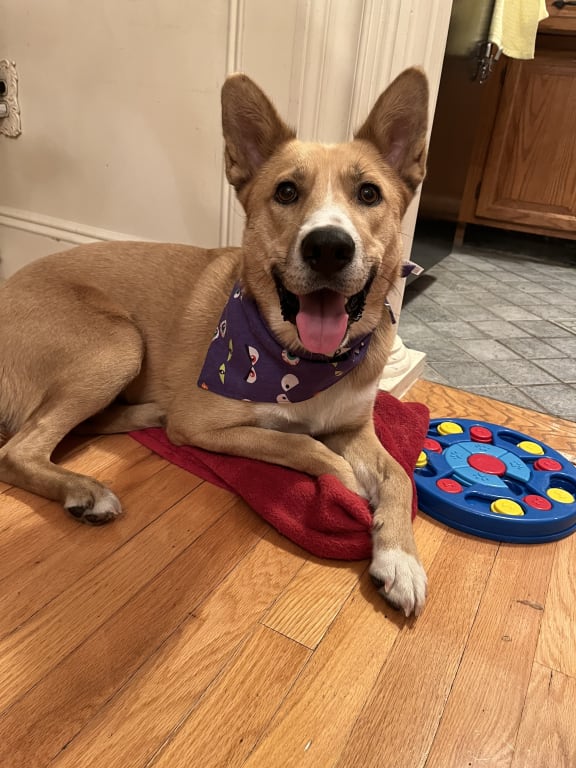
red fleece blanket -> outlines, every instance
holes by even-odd
[[[213,453],[189,446],[176,447],[170,442],[162,429],[148,429],[131,433],[132,437],[170,462],[214,484],[239,495],[260,515],[281,533],[314,555],[332,559],[357,560],[369,558],[371,551],[371,513],[367,502],[343,486],[334,476],[324,475],[317,478],[283,467],[256,460]],[[379,439],[392,456],[400,463],[412,480],[413,488],[413,518],[417,509],[416,491],[413,479],[413,470],[428,428],[429,414],[427,407],[418,403],[405,403],[382,391],[377,398],[374,411],[374,422]]]

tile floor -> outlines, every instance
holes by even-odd
[[[425,378],[458,388],[576,421],[576,243],[573,256],[551,259],[485,251],[468,247],[452,253],[407,286],[400,322],[400,334],[406,346],[425,352],[427,356]]]

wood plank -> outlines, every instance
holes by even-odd
[[[317,646],[358,580],[360,575],[369,566],[366,561],[352,563],[329,561],[323,561],[318,558],[311,558],[298,573],[272,607],[263,624],[312,649]]]
[[[405,398],[407,400],[417,400],[424,403],[430,408],[432,417],[475,418],[511,427],[548,443],[571,461],[576,463],[576,423],[479,396],[449,387],[439,386],[427,381],[420,380],[410,389]]]
[[[158,757],[148,764],[157,768],[188,768],[192,766],[225,766],[229,768],[240,767],[255,745],[262,731],[294,682],[311,653],[305,647],[261,625],[249,639],[177,732],[169,741]]]
[[[576,678],[576,535],[574,534],[557,543],[549,590],[546,602],[536,657],[539,663]]]
[[[0,637],[4,636],[22,624],[47,603],[74,583],[88,571],[102,561],[158,517],[164,510],[192,492],[202,481],[153,455],[148,455],[132,466],[116,483],[116,489],[121,495],[126,515],[108,526],[96,529],[79,524],[70,518],[71,533],[58,542],[58,547],[38,545],[39,533],[20,545],[14,569],[2,582],[0,594]],[[161,495],[163,505],[142,503],[141,493],[145,489],[153,490],[156,499]],[[28,553],[28,559],[21,563],[24,552]],[[16,602],[11,596],[16,593],[20,596]]]
[[[245,640],[269,606],[302,565],[300,550],[284,540],[272,529],[227,577],[157,653],[146,662],[130,682],[87,726],[51,764],[51,768],[121,766],[125,768],[141,768],[157,751],[176,725],[193,710],[202,694]]]
[[[313,765],[333,765],[344,747],[347,738],[390,651],[399,637],[413,632],[413,625],[397,612],[390,610],[374,589],[366,570],[361,579],[328,631],[261,741],[245,764],[246,768],[259,768],[263,766],[281,766],[285,768],[299,768],[307,761]],[[425,520],[417,520],[415,534],[424,568],[429,568],[434,561],[446,535],[440,526]]]
[[[533,663],[554,554],[555,544],[538,545],[501,545],[481,603],[480,608],[426,764],[426,768],[443,768],[447,766],[488,765],[492,768],[509,768],[513,753],[513,746],[521,719]]]
[[[348,768],[366,768],[392,765],[396,768],[419,768],[423,766],[447,700],[497,551],[498,544],[460,535],[448,534],[429,572],[430,596],[424,611],[409,632],[402,633],[387,657],[371,694],[368,698],[336,765]]]
[[[232,506],[163,570],[73,652],[52,669],[47,675],[0,718],[0,765],[42,768],[63,749],[97,712],[108,701],[122,688],[138,669],[197,608],[228,574],[255,546],[270,528],[240,500],[235,500]]]
[[[78,522],[65,513],[61,505],[20,489],[15,488],[3,495],[0,505],[1,509],[0,520],[1,529],[0,548],[0,580],[24,564],[34,563],[39,553],[38,546],[40,540],[45,551],[53,550],[60,541],[78,528]],[[108,446],[101,442],[94,443],[77,452],[64,463],[66,467],[79,473],[98,476],[100,481],[112,486],[120,493],[131,485],[130,480],[134,466],[152,455],[148,450],[125,436],[116,436],[110,439]],[[156,456],[156,472],[164,465]]]
[[[574,708],[576,700],[576,679],[535,663],[532,672],[526,706],[517,739],[511,768],[574,768],[576,764],[576,726]]]
[[[3,707],[7,707],[43,677],[56,664],[75,648],[171,561],[220,515],[230,506],[234,498],[230,493],[204,484],[153,522],[136,537],[130,540],[94,568],[86,573],[36,614],[20,628],[0,641],[0,667],[6,671],[0,681],[0,697]],[[157,508],[166,505],[167,486],[162,481],[163,477],[171,475],[175,468],[168,465],[141,487],[141,504]]]

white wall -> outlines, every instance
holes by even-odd
[[[452,0],[153,0],[0,0],[0,57],[16,61],[20,79],[22,134],[18,139],[0,138],[0,268],[6,277],[25,262],[70,243],[123,237],[190,242],[207,245],[238,241],[242,218],[223,182],[219,90],[227,72],[242,68],[268,91],[287,120],[299,126],[303,137],[336,140],[346,138],[387,82],[407,64],[423,64],[431,76],[434,103]],[[408,245],[411,239],[413,214],[404,227]]]

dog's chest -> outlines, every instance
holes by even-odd
[[[267,404],[259,403],[253,405],[257,426],[268,429],[319,436],[326,435],[346,427],[352,427],[365,422],[372,409],[377,387],[377,381],[359,390],[349,385],[349,381],[342,381],[333,387],[304,402],[298,403]]]

